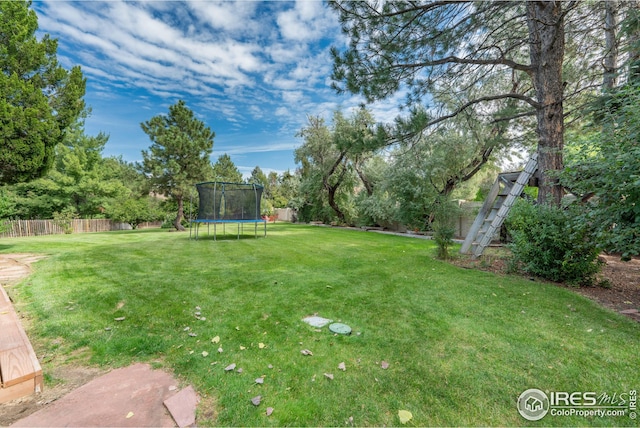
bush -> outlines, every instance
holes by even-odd
[[[436,257],[445,260],[450,258],[449,249],[453,244],[453,238],[455,234],[455,227],[448,225],[441,225],[435,222],[433,226],[434,231],[433,238],[437,246],[436,249]]]
[[[512,208],[506,223],[507,230],[511,238],[512,264],[528,273],[557,282],[566,282],[579,285],[589,285],[593,284],[595,274],[600,270],[601,265],[598,261],[599,252],[593,238],[592,228],[586,223],[580,220],[574,208],[565,209],[543,205],[537,205],[521,199]]]
[[[157,206],[157,200],[148,197],[137,199],[128,198],[112,205],[107,211],[107,213],[112,220],[123,223],[127,223],[131,225],[133,229],[137,228],[139,224],[149,221],[153,221],[161,218],[161,215]]]
[[[441,259],[450,259],[449,248],[454,244],[453,239],[456,231],[455,222],[461,211],[456,201],[452,201],[445,197],[440,197],[435,200],[433,207],[433,214],[434,220],[431,226],[433,231],[433,238],[436,244],[436,256]]]
[[[60,212],[54,212],[53,215],[54,224],[55,224],[62,228],[65,234],[69,234],[73,233],[73,221],[77,216],[77,215],[74,209],[70,207],[66,207]]]

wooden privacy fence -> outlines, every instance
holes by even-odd
[[[0,233],[0,238],[15,237],[21,237],[60,234],[65,233],[64,228],[57,224],[52,220],[4,220],[4,227],[0,227],[4,232]],[[127,223],[120,223],[107,219],[76,219],[71,221],[70,227],[73,233],[98,232],[121,230],[129,230],[133,228]],[[160,227],[162,222],[147,222],[138,225],[138,229],[147,228]]]

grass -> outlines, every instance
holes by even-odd
[[[638,365],[640,326],[566,289],[519,278],[462,269],[434,259],[435,246],[429,241],[372,233],[298,225],[270,224],[267,238],[253,239],[253,232],[239,240],[233,235],[209,239],[190,240],[187,234],[155,230],[10,239],[0,241],[0,251],[45,253],[50,256],[36,264],[34,274],[11,291],[18,309],[33,319],[28,330],[40,355],[88,355],[92,364],[115,367],[142,360],[172,371],[206,398],[199,409],[199,425],[248,426],[312,425],[316,426],[399,425],[398,410],[410,410],[414,416],[407,426],[460,425],[582,425],[635,426],[629,417],[594,418],[547,416],[539,422],[528,422],[515,410],[519,393],[531,387],[549,391],[590,391],[622,394],[640,386]],[[355,334],[340,337],[308,326],[300,319],[314,313],[351,325]],[[259,394],[263,401],[257,408],[249,400]],[[243,372],[223,370],[233,362]],[[44,373],[58,359],[43,362]],[[301,355],[303,348],[312,351],[312,356]],[[275,409],[270,417],[264,413],[267,407]],[[337,368],[344,361],[347,370]],[[263,385],[254,381],[263,376]]]

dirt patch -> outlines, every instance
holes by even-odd
[[[605,262],[598,276],[598,282],[602,285],[586,287],[573,287],[562,284],[558,284],[595,301],[601,305],[620,313],[640,323],[640,258],[636,257],[627,262],[621,261],[619,256],[611,255],[600,255],[601,260]],[[486,254],[475,260],[465,256],[452,258],[451,263],[464,268],[484,270],[500,274],[506,274],[508,269],[507,259],[508,255],[508,250],[504,248],[489,248]]]
[[[575,291],[596,301],[604,306],[626,315],[640,322],[640,258],[637,257],[627,262],[621,261],[619,256],[609,255],[602,255],[601,257],[606,263],[603,267],[602,271],[599,275],[599,279],[604,282],[605,287],[581,287]]]
[[[0,254],[0,284],[6,286],[15,285],[31,273],[31,264],[46,257],[46,256],[34,254],[14,253],[16,254]]]

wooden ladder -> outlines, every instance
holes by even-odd
[[[460,251],[463,254],[473,253],[473,258],[479,257],[490,243],[503,223],[515,201],[520,197],[525,187],[537,169],[537,153],[534,153],[525,166],[524,170],[520,172],[499,174],[468,233]]]

